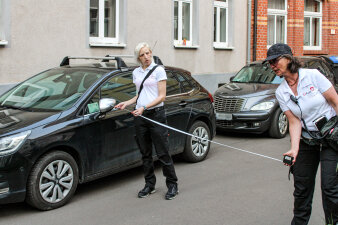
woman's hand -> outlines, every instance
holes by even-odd
[[[126,106],[128,106],[127,102],[122,102],[120,103],[113,108],[117,108],[122,110],[125,109]]]
[[[283,113],[287,116],[287,117],[289,121],[289,130],[291,141],[291,149],[287,152],[283,154],[283,156],[287,155],[293,157],[292,166],[296,161],[296,160],[299,150],[299,148],[301,133],[302,128],[300,120],[289,110],[288,110]]]
[[[287,155],[288,156],[293,157],[292,166],[296,161],[296,159],[298,154],[298,150],[296,150],[290,149],[289,151],[283,154],[283,156]],[[285,164],[283,165],[290,166],[291,166],[291,165],[283,163]]]
[[[138,116],[142,115],[144,111],[144,107],[141,107],[137,109],[132,112],[131,112],[134,116]]]

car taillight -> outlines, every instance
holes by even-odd
[[[212,97],[211,93],[208,92],[208,95],[210,99],[211,103],[215,102],[214,101],[213,96]]]

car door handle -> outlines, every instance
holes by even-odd
[[[179,106],[186,106],[188,103],[184,101],[180,103],[179,102]]]

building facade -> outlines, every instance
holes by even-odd
[[[298,56],[307,55],[338,55],[338,0],[252,0],[252,6],[251,11],[252,15],[251,22],[251,60],[258,60],[266,58],[267,49],[274,43],[287,43],[293,49],[294,55]]]
[[[21,81],[39,72],[49,68],[58,66],[64,56],[93,56],[118,55],[132,55],[136,44],[143,41],[147,42],[154,48],[153,54],[159,56],[165,65],[169,65],[184,68],[196,75],[220,74],[239,70],[246,63],[248,40],[247,0],[120,0],[42,0],[0,0],[0,83],[11,83]]]

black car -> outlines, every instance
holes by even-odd
[[[25,201],[35,207],[42,210],[54,209],[63,205],[73,196],[78,183],[84,183],[117,172],[141,165],[141,156],[134,138],[134,116],[126,110],[113,110],[114,103],[127,100],[136,95],[136,90],[132,77],[132,72],[135,66],[127,66],[120,57],[95,57],[99,62],[80,65],[70,65],[68,61],[77,57],[66,57],[59,67],[45,71],[19,84],[0,96],[0,204]],[[204,139],[213,139],[216,129],[212,95],[193,79],[188,71],[172,67],[165,67],[167,74],[167,97],[165,103],[168,125],[193,134]],[[210,148],[210,142],[169,130],[170,154],[181,153],[188,161],[197,162],[205,159]],[[156,62],[160,63],[159,59],[155,56]],[[134,110],[132,105],[128,110]],[[81,56],[79,60],[87,58]]]
[[[332,69],[334,73],[334,86],[336,91],[338,92],[338,56],[336,55],[320,55],[322,56],[318,56],[320,57],[326,60],[326,61]]]
[[[230,79],[230,83],[225,84],[217,89],[214,95],[215,100],[214,105],[216,112],[216,125],[218,130],[234,132],[259,133],[268,132],[271,137],[276,138],[282,138],[286,136],[288,129],[288,120],[280,108],[277,100],[275,96],[275,92],[279,84],[282,82],[283,78],[278,77],[271,69],[269,64],[262,64],[262,61],[256,61],[242,68],[234,77]],[[334,77],[333,72],[325,60],[317,57],[306,57],[304,56],[299,58],[303,63],[305,68],[312,68],[317,69],[329,79],[334,84]]]

